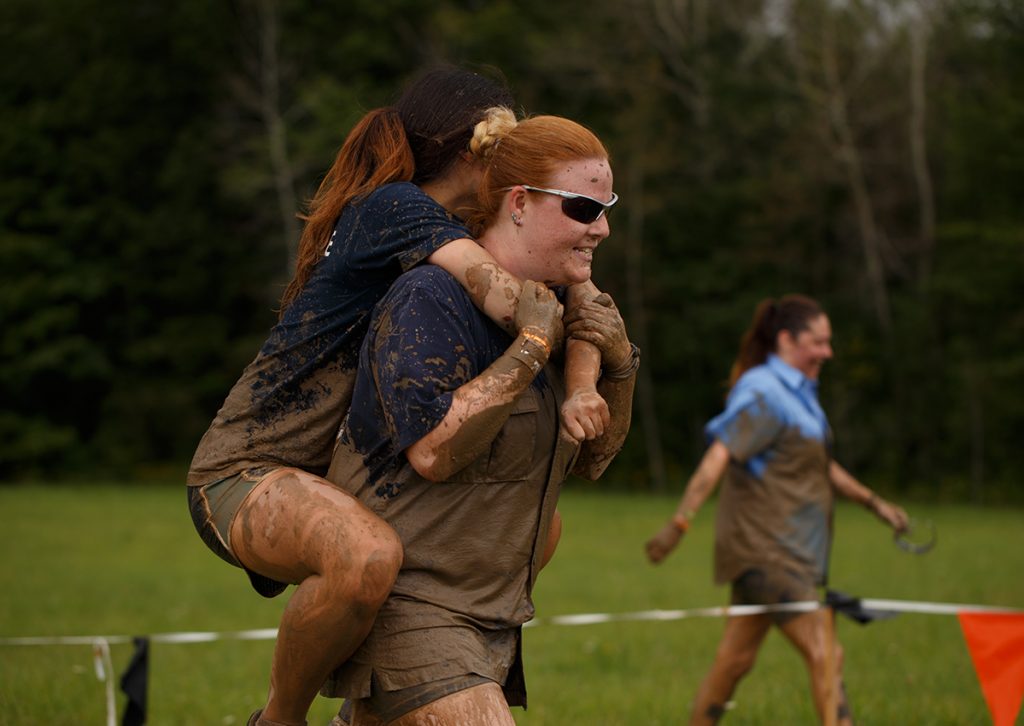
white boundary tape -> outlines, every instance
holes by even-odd
[[[612,622],[641,621],[668,621],[699,617],[718,617],[752,615],[774,612],[809,612],[827,605],[817,601],[801,601],[774,605],[736,605],[675,610],[651,610],[620,613],[587,613],[534,618],[522,627],[534,627],[542,625],[560,625],[573,626]],[[946,603],[860,598],[859,603],[864,610],[898,613],[910,613],[952,615],[962,612],[1011,613],[1024,614],[1023,609],[971,604]],[[153,643],[199,643],[223,640],[271,640],[277,637],[277,628],[224,632],[182,632],[162,633],[145,636]],[[109,644],[123,644],[132,642],[132,635],[93,635],[85,636],[0,637],[0,646],[85,645],[95,646],[99,640]]]
[[[827,605],[817,601],[800,601],[774,605],[737,605],[679,610],[651,610],[617,614],[601,613],[554,616],[529,621],[524,627],[547,624],[562,625],[583,625],[597,623],[631,621],[665,621],[701,617],[743,616],[776,612],[811,612]],[[954,615],[960,612],[1023,613],[1024,610],[972,604],[942,603],[861,598],[857,600],[863,610],[893,613],[906,612],[913,613]]]

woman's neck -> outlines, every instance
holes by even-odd
[[[528,270],[522,269],[521,251],[516,242],[516,227],[511,223],[504,220],[498,220],[480,234],[476,241],[494,258],[498,265],[511,274],[522,279]]]
[[[473,170],[470,165],[459,158],[448,172],[439,177],[420,185],[422,190],[430,196],[450,213],[462,217],[475,200],[477,186],[473,177]]]

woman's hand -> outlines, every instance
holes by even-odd
[[[607,293],[602,293],[589,301],[582,302],[567,313],[564,320],[567,334],[574,338],[592,343],[601,351],[604,367],[611,370],[620,369],[628,365],[632,352],[632,347],[627,335],[625,325],[613,300]]]
[[[594,389],[577,391],[564,401],[561,408],[561,414],[563,427],[568,435],[578,442],[585,440],[592,440],[603,435],[610,421],[610,415],[609,408],[604,398]]]
[[[909,517],[904,509],[873,494],[873,499],[871,503],[871,509],[880,519],[888,524],[897,532],[901,532],[907,529],[909,521]]]
[[[516,309],[515,320],[516,329],[521,332],[525,329],[543,337],[548,345],[548,353],[560,347],[563,336],[563,307],[551,290],[541,283],[527,280],[523,284]]]
[[[658,564],[674,550],[682,538],[683,533],[674,523],[670,521],[653,537],[646,543],[645,548],[648,559],[654,564]]]

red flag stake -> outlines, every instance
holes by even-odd
[[[958,613],[958,618],[987,704],[995,726],[1013,726],[1024,697],[1024,614],[1010,613],[988,613],[963,611]]]

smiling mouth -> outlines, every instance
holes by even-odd
[[[593,259],[594,249],[596,248],[588,247],[577,247],[573,248],[574,252],[589,261]]]

